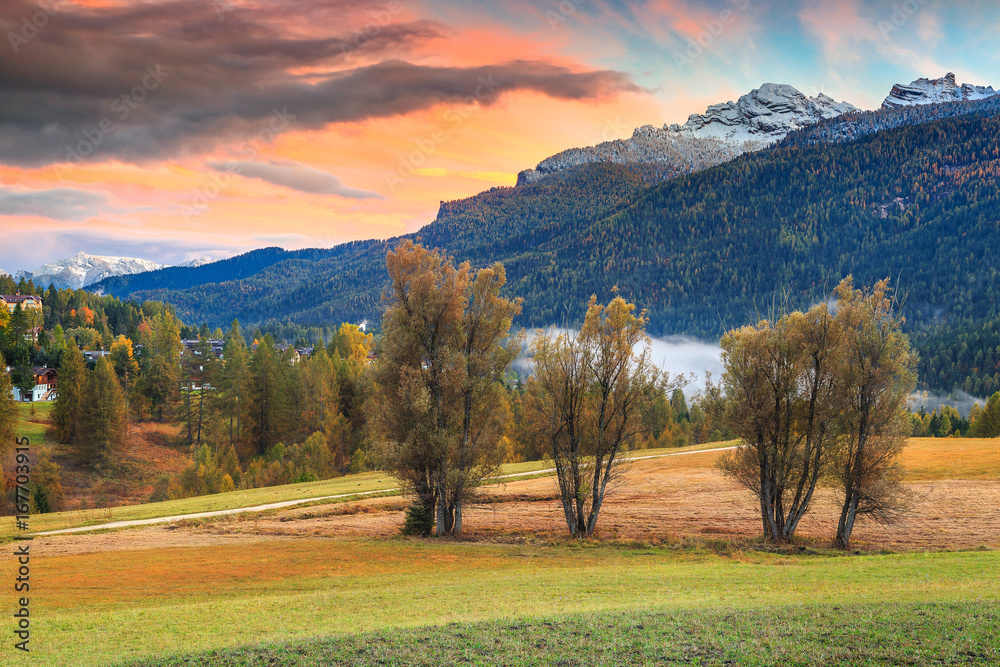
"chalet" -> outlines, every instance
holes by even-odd
[[[200,352],[198,351],[199,339],[183,339],[182,343],[184,347],[181,354],[200,356]],[[225,341],[217,339],[208,339],[208,343],[211,349],[211,353],[218,359],[222,359]]]
[[[58,373],[55,369],[44,367],[34,367],[32,369],[36,384],[32,391],[22,396],[20,390],[16,387],[13,388],[12,393],[15,401],[22,402],[50,401],[56,399],[57,381]]]
[[[84,358],[86,362],[95,362],[99,359],[105,357],[110,357],[112,353],[108,350],[84,350],[83,352]]]
[[[0,295],[0,299],[7,307],[12,314],[19,303],[23,310],[42,310],[42,298],[32,295],[23,295],[17,294],[15,295]]]

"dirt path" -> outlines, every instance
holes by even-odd
[[[253,506],[145,519],[116,521],[102,524],[34,533],[33,537],[38,537],[130,527],[147,526],[184,520],[207,518],[288,508],[303,504],[361,496],[382,495],[399,492],[399,488],[383,490],[332,495],[278,502]],[[631,462],[670,457],[726,451],[737,447],[725,447],[687,452],[680,452],[650,456],[631,457],[623,461]],[[508,479],[527,476],[554,473],[554,468],[503,475],[497,479]]]

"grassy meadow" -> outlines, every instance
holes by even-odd
[[[31,574],[44,585],[33,597],[33,665],[115,664],[128,659],[158,659],[152,664],[220,664],[203,656],[188,663],[166,660],[168,656],[252,645],[242,653],[282,651],[281,644],[317,637],[353,637],[354,646],[366,645],[359,636],[376,632],[389,651],[420,651],[424,636],[444,638],[446,624],[488,624],[484,642],[520,642],[503,629],[521,622],[588,625],[578,614],[604,619],[598,630],[618,645],[636,634],[633,619],[673,616],[692,619],[691,636],[666,646],[682,650],[717,625],[727,625],[731,648],[774,639],[776,652],[790,652],[796,628],[827,615],[831,629],[844,636],[884,633],[899,640],[904,630],[871,625],[877,617],[894,618],[893,605],[909,605],[905,616],[914,623],[928,614],[938,636],[927,644],[910,639],[895,651],[930,650],[951,638],[996,659],[1000,636],[995,604],[1000,594],[1000,553],[991,551],[854,556],[832,555],[793,555],[675,545],[658,546],[594,544],[504,545],[426,540],[339,540],[293,539],[251,544],[126,551],[111,559],[107,553],[89,553],[40,559]],[[638,643],[653,649],[657,632],[676,633],[675,623],[664,620],[649,625],[652,635]],[[744,641],[745,613],[774,619]],[[323,664],[247,661],[235,656],[228,664]],[[852,623],[841,629],[837,615],[849,606]],[[316,655],[341,641],[333,639],[313,645]],[[420,632],[397,635],[393,629],[435,626]],[[976,618],[957,624],[950,623],[967,612]],[[381,664],[409,664],[402,657]],[[561,634],[553,642],[573,640]],[[380,664],[363,660],[346,664]],[[551,664],[521,661],[509,664]]]

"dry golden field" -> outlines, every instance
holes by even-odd
[[[900,524],[888,527],[862,522],[855,530],[856,546],[868,551],[950,550],[1000,546],[1000,440],[913,439],[903,454],[914,504],[910,513]],[[752,497],[714,469],[719,451],[631,462],[623,484],[607,499],[598,524],[597,537],[606,540],[639,540],[653,543],[695,537],[750,542],[762,532]],[[55,555],[111,550],[162,547],[243,544],[308,537],[345,538],[396,536],[403,522],[404,499],[395,497],[290,509],[100,534],[37,538],[35,546],[40,554]],[[513,481],[488,489],[479,505],[466,511],[466,540],[492,542],[562,540],[566,533],[553,477]],[[838,510],[834,491],[824,488],[799,530],[799,536],[817,546],[826,546],[834,533]]]

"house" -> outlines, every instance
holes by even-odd
[[[95,362],[99,359],[105,357],[110,357],[112,353],[108,350],[84,350],[83,352],[84,358],[86,362]]]
[[[17,387],[13,388],[12,393],[15,401],[22,402],[50,401],[56,399],[57,389],[57,381],[58,373],[56,369],[45,367],[33,367],[32,371],[36,382],[35,386],[31,392],[23,396]]]
[[[20,304],[23,310],[42,310],[42,298],[32,295],[23,295],[17,294],[15,295],[0,295],[0,301],[6,304],[9,312],[13,313],[17,305]]]
[[[200,356],[198,349],[200,343],[199,339],[183,339],[182,343],[184,347],[181,354],[188,355],[193,355]],[[217,339],[209,339],[207,342],[211,348],[211,352],[217,359],[222,359],[225,345],[225,341]]]

